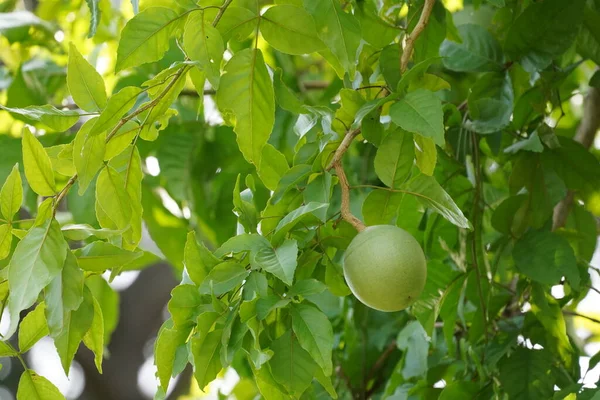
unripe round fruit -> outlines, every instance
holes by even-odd
[[[400,228],[390,225],[378,225],[368,227],[357,235],[351,242],[344,255],[343,268],[346,281],[353,294],[364,304],[377,310],[389,312],[403,310],[416,300],[425,286],[427,272],[425,256],[419,244],[412,235]]]

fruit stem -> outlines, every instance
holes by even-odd
[[[350,210],[350,187],[344,170],[340,160],[338,160],[333,166],[339,179],[342,194],[341,199],[342,202],[341,207],[341,214],[342,218],[352,225],[355,229],[359,232],[363,231],[366,227],[362,221],[352,214]]]

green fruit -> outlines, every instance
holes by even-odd
[[[405,309],[417,299],[425,285],[427,272],[425,256],[419,244],[412,235],[400,228],[389,225],[378,225],[366,228],[353,239],[345,253],[343,263],[344,275],[347,283],[352,292],[362,303],[377,310],[389,312]]]

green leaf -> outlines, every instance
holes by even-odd
[[[5,259],[10,254],[12,242],[12,230],[11,225],[7,224],[0,224],[0,260]]]
[[[1,214],[8,222],[12,222],[14,215],[20,210],[23,199],[23,193],[22,182],[17,163],[11,171],[0,191],[0,208]]]
[[[257,297],[267,297],[268,283],[266,276],[262,273],[257,271],[252,271],[248,276],[244,285],[243,290],[243,296],[244,300],[251,300]]]
[[[88,63],[79,52],[73,43],[69,44],[69,55],[67,71],[67,85],[74,102],[82,109],[89,112],[101,111],[107,105],[107,97],[104,82],[101,75],[97,72],[95,68]]]
[[[128,21],[122,31],[117,51],[116,72],[132,67],[151,62],[160,60],[169,47],[170,39],[175,36],[180,29],[183,15],[178,15],[176,11],[170,8],[162,7],[150,7],[141,12]]]
[[[208,274],[200,287],[200,293],[204,294],[208,294],[212,293],[218,296],[228,292],[242,283],[249,273],[242,264],[230,261],[226,261],[215,266]]]
[[[17,390],[17,399],[22,400],[65,400],[65,398],[55,386],[48,380],[44,377],[39,375],[32,370],[28,369],[22,373]]]
[[[73,359],[86,333],[90,328],[94,317],[93,297],[89,289],[84,288],[84,293],[83,300],[78,309],[67,314],[64,328],[60,334],[54,338],[55,345],[61,360],[61,363],[66,374],[68,375]]]
[[[222,368],[219,355],[221,344],[222,328],[203,335],[196,335],[192,338],[191,345],[194,369],[194,376],[202,391],[210,382],[214,380]]]
[[[61,273],[52,280],[45,290],[45,301],[46,305],[45,310],[49,332],[51,337],[57,337],[62,331],[65,325],[65,319],[71,311],[78,309],[83,299],[84,276],[83,272],[79,267],[77,260],[73,253],[69,249]]]
[[[18,353],[10,344],[4,341],[0,341],[0,356],[3,357],[13,357],[17,355]]]
[[[23,132],[22,146],[25,175],[30,186],[36,193],[42,196],[53,196],[56,192],[56,186],[54,176],[50,159],[43,146],[31,132],[26,128]]]
[[[97,179],[96,186],[96,203],[95,207],[99,222],[102,227],[113,229],[125,229],[129,226],[132,216],[132,210],[131,201],[125,188],[125,182],[117,171],[110,166],[106,166],[101,171]]]
[[[213,253],[216,257],[221,258],[230,253],[238,253],[246,251],[256,252],[263,248],[271,247],[269,241],[264,237],[257,234],[243,234],[232,237]]]
[[[415,150],[416,164],[420,171],[425,175],[432,176],[437,162],[437,152],[434,141],[430,138],[424,137],[416,133],[413,138],[415,143]]]
[[[393,122],[398,126],[407,131],[420,134],[433,139],[435,143],[441,146],[445,145],[444,135],[443,114],[441,102],[432,92],[424,89],[418,89],[409,93],[403,98],[390,107],[390,116]]]
[[[312,202],[321,203],[327,203],[331,200],[332,174],[325,172],[318,175],[312,179],[303,192],[304,203],[308,204]],[[322,221],[326,220],[328,206],[320,209],[318,211],[314,211],[313,214]]]
[[[275,191],[281,178],[290,168],[284,155],[271,144],[268,143],[263,147],[260,164],[257,170],[259,177],[265,186],[269,189]]]
[[[292,322],[292,328],[302,348],[307,351],[322,369],[325,375],[330,376],[333,370],[332,357],[332,351],[334,343],[333,333],[333,329],[329,320],[325,314],[315,307],[307,304],[296,304],[291,308]]]
[[[322,49],[326,46],[321,40],[317,34],[317,29],[313,17],[302,8],[291,5],[277,5],[270,8],[262,15],[260,25],[260,30],[266,41],[274,48],[284,53],[298,55],[312,53]]]
[[[223,15],[216,28],[220,31],[224,41],[226,42],[233,38],[235,41],[242,41],[248,37],[252,31],[256,31],[257,24],[259,20],[259,16],[255,14],[256,7],[248,8],[231,4]]]
[[[184,262],[186,270],[194,283],[198,286],[200,286],[212,268],[221,262],[205,247],[203,243],[198,243],[194,231],[188,232],[184,253]]]
[[[554,233],[546,231],[528,231],[515,245],[513,251],[513,256],[516,268],[521,273],[533,280],[540,283],[550,285],[558,284],[562,276],[566,276],[569,281],[575,279],[577,284],[579,280],[579,274],[577,268],[577,261],[573,250],[566,239]]]
[[[459,43],[445,39],[440,48],[440,54],[443,58],[443,63],[445,67],[451,70],[461,72],[476,72],[497,71],[502,69],[504,58],[500,45],[489,31],[485,28],[479,25],[471,24],[458,25],[458,31],[463,43]]]
[[[233,206],[234,204],[233,212],[238,217],[238,221],[242,226],[246,232],[256,232],[258,223],[258,213],[253,202],[253,195],[250,189],[245,190],[241,193],[240,188],[240,183],[241,175],[238,174],[233,193]]]
[[[94,359],[96,367],[99,373],[102,373],[102,364],[104,349],[105,338],[104,337],[105,332],[103,312],[100,304],[96,298],[93,298],[93,317],[91,325],[89,329],[85,334],[83,338],[83,341],[87,348],[91,350],[95,355]]]
[[[68,246],[63,237],[58,222],[53,219],[49,219],[43,225],[32,228],[28,233],[19,243],[16,248],[8,268],[8,278],[10,290],[9,299],[9,310],[12,315],[19,315],[19,312],[28,308],[36,301],[39,294],[54,278],[60,274],[68,252]]]
[[[159,332],[154,351],[154,362],[157,368],[157,376],[161,386],[166,392],[172,375],[172,374],[178,348],[184,346],[189,335],[189,329],[167,327],[170,320],[167,320]]]
[[[402,376],[406,379],[423,376],[427,372],[428,364],[427,356],[429,349],[429,339],[425,331],[419,322],[415,321],[410,321],[398,335],[397,340],[397,347],[401,350],[405,351],[404,360],[404,366],[402,370]]]
[[[397,129],[387,134],[383,140],[375,156],[374,165],[375,171],[380,180],[386,185],[391,188],[398,188],[405,181],[409,174],[414,163],[415,149],[413,141],[413,134]]]
[[[103,228],[97,229],[87,224],[69,224],[62,226],[63,234],[67,239],[77,241],[82,241],[91,237],[95,237],[102,240],[105,240],[120,234],[124,232],[121,230],[114,230]]]
[[[125,87],[113,95],[109,98],[105,108],[97,119],[95,119],[95,122],[88,135],[96,135],[107,131],[117,124],[119,121],[134,105],[138,96],[142,93],[142,89],[135,87]]]
[[[455,202],[434,178],[423,174],[420,174],[410,180],[406,185],[406,193],[416,196],[424,206],[431,208],[456,226],[467,229],[471,229],[471,225]]]
[[[546,293],[544,288],[538,284],[532,285],[531,308],[533,313],[543,326],[550,345],[546,347],[555,352],[560,358],[568,369],[572,366],[574,352],[567,334],[567,328],[560,304],[550,295]]]
[[[305,297],[322,293],[326,289],[326,285],[322,282],[315,279],[304,279],[296,282],[290,289],[287,294],[291,298],[298,296]]]
[[[599,27],[600,19],[600,15],[596,10],[586,5],[583,14],[583,23],[580,31],[577,37],[577,50],[584,58],[588,58],[597,63],[600,62],[600,31]],[[599,75],[594,74],[590,80],[590,86],[597,87]]]
[[[378,10],[376,4],[373,2],[363,2],[357,3],[358,7],[355,9],[355,13],[358,17],[362,31],[363,39],[376,48],[381,49],[393,41],[396,36],[400,33],[398,28],[390,24],[378,16]],[[400,47],[396,45],[395,47]]]
[[[499,364],[499,379],[504,389],[511,399],[520,400],[539,400],[552,398],[555,379],[551,369],[553,364],[553,359],[550,353],[546,350],[530,350],[519,346],[509,357],[503,358]]]
[[[287,214],[278,224],[275,230],[272,241],[277,243],[297,224],[301,221],[304,221],[311,217],[316,219],[320,216],[319,210],[329,207],[329,203],[321,203],[311,202],[302,206],[301,206]]]
[[[491,72],[480,76],[472,87],[468,99],[468,104],[469,110],[472,120],[470,123],[472,129],[477,132],[484,134],[493,133],[506,127],[510,123],[513,107],[514,95],[510,75],[505,72]]]
[[[521,62],[526,68],[530,67],[540,70],[548,66],[553,58],[558,56],[565,52],[574,42],[581,25],[585,0],[576,0],[569,2],[558,0],[548,0],[543,2],[531,4],[517,18],[507,34],[504,46],[505,50],[513,59],[522,58]]]
[[[110,341],[110,337],[115,329],[119,320],[119,296],[117,292],[113,290],[106,280],[102,277],[97,275],[87,277],[85,284],[87,288],[89,288],[93,296],[93,298],[97,300],[101,306],[103,318],[105,344]]]
[[[100,135],[90,135],[90,131],[98,119],[94,118],[87,121],[82,125],[73,142],[73,159],[79,182],[79,188],[78,192],[80,196],[86,191],[90,183],[95,177],[98,171],[103,165],[106,147],[106,138],[104,134]]]
[[[282,245],[275,249],[269,247],[265,247],[259,250],[253,255],[251,261],[254,268],[261,268],[271,273],[288,285],[292,284],[294,275],[297,265],[298,243],[294,240],[285,240]]]
[[[318,367],[311,357],[310,354],[301,347],[296,337],[294,337],[289,330],[280,337],[271,343],[271,349],[274,353],[272,358],[268,361],[272,375],[276,382],[287,388],[296,398],[299,398],[312,382],[315,371]]]
[[[233,121],[239,147],[246,160],[260,167],[262,150],[270,135],[274,124],[274,118],[275,106],[273,85],[260,50],[256,49],[246,49],[236,53],[229,61],[225,67],[225,73],[221,79],[221,88],[217,93],[217,103],[225,118]]]
[[[168,303],[168,309],[176,327],[181,327],[186,326],[195,319],[199,312],[198,308],[200,305],[202,300],[199,291],[194,285],[186,284],[180,284],[173,289],[171,293],[171,298]]]
[[[312,167],[307,164],[299,164],[294,166],[288,170],[282,175],[272,196],[271,201],[274,205],[282,199],[286,192],[295,186],[304,181],[308,178],[312,171]]]
[[[339,2],[332,0],[304,0],[304,7],[313,17],[317,28],[317,32],[336,60],[352,77],[354,74],[355,67],[357,60],[357,52],[361,39],[362,34],[359,21],[351,14],[343,11]]]
[[[25,353],[27,351],[44,336],[48,335],[49,332],[44,313],[45,309],[45,303],[40,303],[33,311],[27,314],[20,324],[18,336],[19,344],[19,349],[21,353]]]
[[[260,321],[264,320],[272,311],[285,307],[289,304],[291,300],[287,298],[281,298],[276,295],[271,295],[263,298],[259,298],[256,304],[256,318]]]
[[[34,106],[29,106],[22,108],[11,108],[0,105],[0,109],[3,109],[13,114],[16,114],[24,117],[30,120],[39,122],[53,130],[58,131],[65,131],[72,127],[79,119],[79,113],[75,111],[65,110],[60,110],[50,105]]]
[[[136,259],[142,256],[143,252],[131,252],[115,246],[109,243],[100,241],[96,241],[74,251],[74,253],[77,258],[79,266],[85,271],[100,272],[110,269],[114,269],[119,268]]]
[[[402,54],[400,46],[396,44],[390,44],[382,49],[379,58],[379,63],[381,71],[387,85],[392,88],[396,88],[401,78],[402,74],[400,70],[400,62]]]
[[[510,154],[514,154],[521,150],[534,152],[541,153],[544,149],[544,148],[536,130],[526,139],[517,141],[517,142],[505,148],[503,152]]]
[[[90,10],[91,16],[90,23],[89,32],[87,37],[89,38],[93,37],[96,33],[97,27],[100,21],[101,17],[101,13],[99,5],[100,0],[86,0],[87,5]]]
[[[551,166],[563,181],[568,189],[577,190],[589,189],[594,190],[600,182],[600,164],[595,156],[579,143],[570,138],[559,136],[558,138],[560,145],[558,148],[541,152],[544,164]]]
[[[282,108],[293,113],[301,114],[306,112],[304,104],[298,97],[297,94],[288,87],[283,80],[281,68],[276,68],[274,72],[274,91],[277,104]]]
[[[390,224],[398,212],[398,210],[402,202],[404,195],[401,193],[384,190],[372,190],[367,196],[364,201],[362,208],[362,213],[365,224],[369,226],[373,225]]]
[[[131,206],[131,218],[129,226],[122,235],[123,241],[121,245],[124,249],[132,251],[136,249],[142,237],[142,216],[143,212],[142,203],[142,183],[143,175],[140,155],[136,146],[130,145],[126,150],[111,160],[109,166],[115,169],[120,175],[123,180],[125,190]]]
[[[188,57],[193,61],[197,62],[199,69],[205,72],[207,78],[215,90],[219,88],[220,74],[220,67],[225,47],[223,40],[218,30],[205,20],[203,13],[195,13],[188,18],[183,37],[183,47]]]

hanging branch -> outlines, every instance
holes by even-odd
[[[403,74],[407,70],[408,63],[413,51],[415,43],[418,37],[423,31],[427,25],[434,6],[435,0],[425,0],[424,6],[419,19],[415,27],[406,40],[405,45],[401,59],[400,65],[400,69]]]
[[[335,152],[331,161],[325,170],[328,171],[334,168],[339,179],[342,193],[341,217],[357,229],[359,232],[365,229],[365,224],[350,211],[350,187],[344,170],[342,164],[342,159],[345,152],[346,152],[356,136],[360,135],[361,129],[357,128],[347,132],[344,138]],[[435,0],[426,0],[420,18],[411,34],[407,37],[405,49],[402,56],[400,68],[403,73],[406,70],[415,42],[427,25]]]

